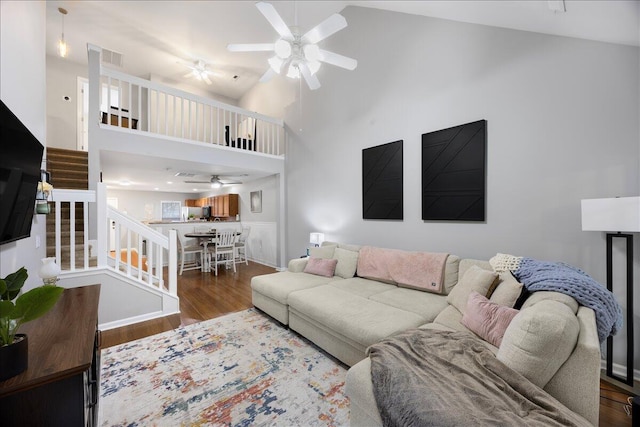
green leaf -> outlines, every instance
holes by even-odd
[[[41,316],[53,307],[64,291],[64,288],[52,285],[46,285],[41,287],[35,288],[21,295],[16,301],[16,309],[23,313],[21,323],[25,323]]]
[[[0,301],[0,318],[6,318],[10,317],[15,307],[14,303],[10,301]]]
[[[25,282],[28,277],[27,271],[23,266],[19,270],[6,276],[4,280],[6,282],[8,298],[2,298],[4,299],[13,300],[19,293]]]
[[[5,280],[4,279],[0,279],[0,299],[6,299],[8,298],[5,298],[5,294],[7,291],[7,285]]]

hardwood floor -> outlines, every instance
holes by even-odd
[[[210,319],[232,312],[244,310],[252,307],[250,281],[253,276],[275,272],[275,269],[260,264],[249,262],[249,265],[238,265],[236,274],[231,270],[222,269],[217,277],[212,273],[202,273],[196,270],[186,271],[182,276],[178,276],[178,294],[180,298],[180,304],[181,314],[145,322],[134,325],[113,330],[101,332],[101,349],[173,329],[183,324]],[[632,419],[625,411],[625,406],[630,393],[607,382],[601,380],[600,409],[600,426],[606,427],[615,426],[632,426]]]
[[[171,316],[152,320],[121,328],[101,332],[101,348],[109,347],[173,329],[181,325],[215,318],[232,312],[241,311],[252,307],[250,281],[253,276],[272,273],[276,272],[274,268],[255,263],[249,261],[249,265],[239,264],[235,273],[230,269],[221,268],[217,277],[212,273],[202,273],[198,270],[185,271],[182,276],[178,276],[178,295],[180,299],[180,315]]]

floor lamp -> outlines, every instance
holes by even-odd
[[[613,239],[624,239],[626,243],[626,299],[627,311],[626,320],[627,342],[627,374],[625,379],[613,374],[613,337],[607,337],[606,375],[633,387],[634,340],[633,335],[633,237],[632,233],[640,232],[640,197],[620,197],[616,198],[590,199],[581,200],[582,214],[582,231],[606,231],[606,261],[607,289],[613,291],[613,257],[612,253]]]

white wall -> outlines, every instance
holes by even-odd
[[[47,123],[47,146],[72,150],[76,150],[77,144],[77,109],[79,95],[77,89],[78,76],[87,78],[87,67],[56,56],[47,55],[46,59]],[[69,97],[68,102],[64,97]]]
[[[46,145],[45,123],[46,113],[45,98],[46,94],[45,81],[45,1],[0,1],[0,98],[26,126],[42,144]],[[25,265],[29,275],[24,290],[40,285],[41,281],[37,274],[40,264],[40,259],[45,256],[45,215],[34,215],[31,233],[31,237],[0,246],[0,277],[4,277]],[[10,142],[2,141],[4,145]]]
[[[358,68],[351,72],[324,64],[317,75],[323,87],[311,93],[303,84],[301,107],[297,102],[288,108],[284,118],[292,133],[287,158],[287,209],[288,258],[296,257],[306,248],[309,231],[324,231],[326,239],[404,249],[451,252],[461,256],[487,259],[498,252],[566,262],[581,268],[601,282],[605,282],[605,245],[603,233],[581,232],[580,199],[640,195],[639,48],[476,25],[349,6],[342,11],[350,26],[323,42],[323,48],[358,59]],[[481,119],[488,120],[487,221],[483,223],[423,222],[421,218],[421,134]],[[361,149],[397,140],[404,139],[404,221],[362,221]],[[272,100],[246,99],[242,101],[259,108]],[[640,367],[640,331],[636,327],[636,361]],[[616,297],[625,305],[624,286],[617,286]],[[640,267],[636,256],[636,284],[640,276]],[[640,296],[634,303],[640,308]],[[617,346],[625,340],[621,334]]]

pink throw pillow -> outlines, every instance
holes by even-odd
[[[304,269],[305,273],[329,277],[333,277],[338,260],[336,259],[326,259],[310,257]]]
[[[468,298],[466,310],[461,320],[462,324],[483,339],[497,347],[500,347],[505,332],[511,321],[520,311],[509,307],[499,305],[490,301],[484,296],[477,292],[473,291]]]

